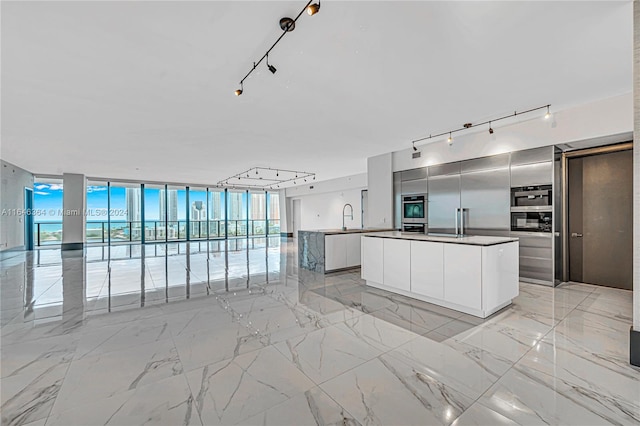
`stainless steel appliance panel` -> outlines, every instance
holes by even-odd
[[[509,163],[510,153],[502,154],[463,161],[461,163],[461,173],[465,173],[479,171],[494,169],[500,169],[509,167]]]
[[[461,174],[461,205],[463,209],[464,234],[471,235],[497,235],[504,236],[509,235],[510,227],[510,203],[509,170],[506,166],[502,168]]]
[[[417,179],[419,180],[402,181],[401,186],[402,194],[405,195],[419,194],[423,194],[427,193],[427,179]]]
[[[511,166],[515,166],[519,165],[551,161],[554,159],[554,153],[555,149],[551,146],[544,147],[512,152],[511,155]]]
[[[431,177],[429,180],[429,190],[427,207],[428,213],[428,229],[430,233],[435,233],[456,234],[456,221],[459,216],[458,211],[460,207],[460,174],[454,174],[456,175]]]
[[[549,161],[545,162],[517,166],[511,165],[511,186],[514,187],[536,185],[552,184],[554,175],[553,168],[553,162]]]
[[[418,168],[409,170],[405,170],[401,172],[402,181],[407,181],[421,179],[427,179],[427,168],[425,167],[421,167],[423,168]]]
[[[411,223],[404,223],[402,227],[403,232],[421,233],[424,234],[426,233],[426,226],[423,222],[423,224]]]
[[[394,172],[393,177],[394,204],[394,229],[401,229],[402,223],[402,197],[401,182],[402,172]]]
[[[453,163],[449,163],[431,166],[428,167],[428,174],[429,178],[442,176],[449,175],[455,175],[460,173],[460,162],[455,162]]]
[[[511,232],[511,237],[519,237],[519,252],[520,280],[523,281],[549,285],[554,285],[553,236],[549,233],[523,232]]]

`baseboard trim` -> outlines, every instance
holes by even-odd
[[[640,330],[634,330],[632,326],[630,329],[630,345],[629,343],[630,351],[630,364],[635,366],[640,367]]]
[[[61,249],[62,251],[75,250],[83,250],[84,248],[84,243],[78,242],[80,243],[62,243],[61,245]]]

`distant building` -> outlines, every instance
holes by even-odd
[[[141,197],[140,188],[125,188],[125,192],[127,209],[127,222],[137,222],[141,221],[141,207],[140,203]]]
[[[177,190],[169,190],[165,197],[165,190],[159,190],[159,207],[160,215],[164,216],[165,212],[166,211],[167,218],[168,222],[174,222],[178,221],[178,197]],[[166,198],[168,208],[165,210],[165,198]],[[161,220],[164,218],[163,216]]]
[[[207,221],[206,210],[206,204],[202,201],[194,201],[191,206],[191,212],[190,221]]]

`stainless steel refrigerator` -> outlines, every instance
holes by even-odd
[[[508,236],[510,229],[510,190],[509,153],[494,156],[429,167],[428,193],[428,219],[429,233],[456,235],[483,235]]]

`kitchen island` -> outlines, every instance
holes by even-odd
[[[361,266],[361,234],[366,233],[371,233],[383,231],[393,231],[389,229],[321,229],[317,230],[298,230],[298,251],[299,267],[320,273],[324,273]]]
[[[386,290],[484,318],[509,305],[519,292],[519,247],[518,238],[485,236],[469,236],[465,237],[441,236],[396,232],[381,232],[362,235],[362,277],[369,286]]]

